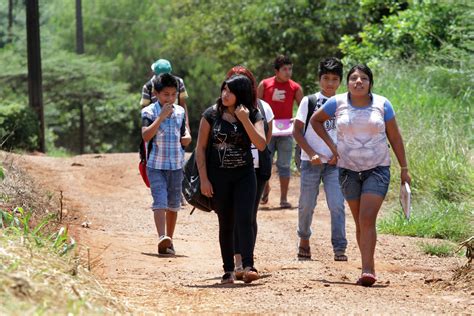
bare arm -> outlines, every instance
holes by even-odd
[[[205,118],[201,118],[198,134],[197,142],[195,150],[195,157],[198,170],[200,178],[201,188],[201,192],[203,195],[211,197],[213,194],[213,190],[212,185],[209,180],[207,172],[207,159],[209,159],[206,155],[210,132],[211,132],[211,127]]]
[[[160,125],[173,111],[173,105],[171,104],[164,104],[162,108],[160,114],[151,125],[146,127],[142,127],[142,137],[145,142],[149,141],[155,136]]]
[[[302,102],[300,101],[302,100],[304,96],[302,88],[301,87],[296,91],[295,95],[295,99],[298,105]]]
[[[309,157],[312,164],[321,164],[322,162],[319,157],[319,156],[308,143],[305,137],[304,136],[304,123],[296,119],[295,119],[294,123],[293,132],[293,136],[297,143],[301,148],[304,152],[306,152]]]
[[[265,149],[266,145],[265,133],[264,131],[263,120],[258,121],[253,124],[250,120],[249,115],[249,110],[245,106],[239,105],[235,110],[235,115],[243,125],[250,139],[251,143],[253,143],[258,150],[262,151]]]
[[[263,85],[263,81],[261,82],[260,82],[257,88],[257,97],[258,99],[262,99],[263,100],[264,89]]]
[[[186,130],[185,135],[180,138],[180,141],[182,146],[186,147],[191,143],[192,139],[191,134],[190,135],[189,131],[187,127]]]
[[[185,112],[186,120],[186,126],[189,131],[190,131],[189,120],[187,105],[185,101],[185,98],[184,98],[180,96],[180,105],[184,108]]]
[[[266,123],[268,123],[268,131],[266,135],[266,144],[268,145],[270,142],[272,137],[273,123],[273,119]]]
[[[329,119],[330,117],[321,109],[323,108],[319,108],[312,116],[310,120],[310,123],[313,128],[319,137],[327,144],[334,156],[335,157],[337,157],[337,148],[336,146],[329,135],[324,127],[323,123]]]
[[[390,143],[397,159],[401,168],[401,182],[403,183],[407,182],[409,185],[411,182],[411,178],[408,172],[408,166],[402,137],[396,121],[395,117],[385,123],[387,136]]]

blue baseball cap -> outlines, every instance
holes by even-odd
[[[171,64],[168,60],[164,59],[158,59],[158,60],[154,62],[151,66],[151,68],[156,75],[159,75],[165,73],[171,73],[172,69]]]

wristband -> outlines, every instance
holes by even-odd
[[[399,168],[402,170],[408,170],[408,166],[406,166],[404,167]]]

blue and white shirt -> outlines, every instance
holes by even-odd
[[[147,167],[163,170],[175,170],[182,169],[184,164],[184,149],[182,148],[180,140],[185,132],[185,111],[183,107],[177,105],[173,105],[173,113],[161,123],[156,134],[151,141],[153,141],[153,145],[147,161]],[[141,110],[142,121],[144,127],[151,125],[159,116],[161,112],[161,106],[158,101],[146,107]]]
[[[334,96],[323,105],[322,110],[330,117],[336,116],[337,144],[337,149],[339,157],[337,165],[340,167],[359,172],[381,166],[390,166],[390,158],[387,140],[385,122],[393,119],[395,115],[391,104],[385,97],[374,94],[371,95],[371,104],[364,107],[356,107],[351,104],[349,93],[345,93]]]

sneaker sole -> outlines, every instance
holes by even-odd
[[[168,237],[169,238],[162,239],[158,244],[158,252],[161,254],[166,254],[169,247],[171,247],[172,242],[170,238]]]

